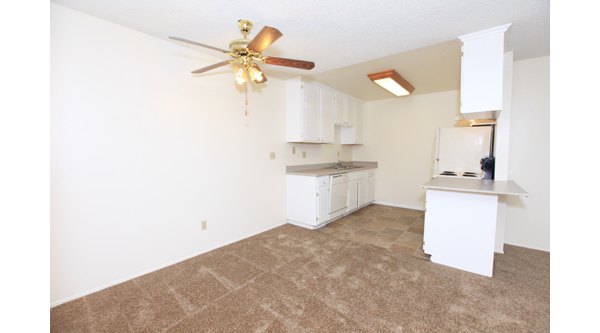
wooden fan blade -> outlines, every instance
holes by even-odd
[[[255,37],[247,46],[247,48],[259,53],[266,49],[270,45],[282,36],[281,32],[275,28],[267,26],[265,26]]]
[[[302,69],[309,70],[315,67],[315,66],[314,62],[300,60],[290,59],[275,57],[266,57],[265,62],[266,63],[272,65],[291,67]]]
[[[230,62],[228,59],[227,61],[223,61],[203,68],[192,71],[191,73],[195,74],[199,74],[216,68],[229,64]]]
[[[229,51],[215,47],[209,45],[203,44],[185,39],[177,37],[171,36],[169,36],[170,39],[179,41],[195,45],[207,48],[224,53],[229,53]]]

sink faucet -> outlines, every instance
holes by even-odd
[[[342,161],[340,160],[339,159],[335,166],[335,168],[342,168]]]

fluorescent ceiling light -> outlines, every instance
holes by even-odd
[[[399,75],[396,71],[392,69],[376,73],[368,74],[368,76],[371,80],[377,84],[390,92],[396,96],[404,96],[408,95],[414,91],[415,89],[411,84]]]

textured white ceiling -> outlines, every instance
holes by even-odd
[[[548,55],[550,27],[549,0],[380,0],[376,1],[344,0],[270,0],[241,1],[237,0],[164,0],[52,0],[54,2],[131,28],[164,39],[171,35],[226,49],[230,40],[241,37],[236,22],[242,17],[255,23],[251,38],[265,25],[276,27],[283,33],[282,37],[263,53],[267,55],[314,61],[317,66],[309,72],[300,70],[277,67],[276,72],[291,75],[307,74],[315,75],[341,68],[351,72],[353,65],[429,46],[454,40],[461,35],[508,23],[513,23],[508,37],[508,50],[514,51],[515,60]],[[223,57],[208,49],[202,51]],[[269,66],[270,73],[276,66]]]
[[[415,87],[414,94],[430,93],[451,90],[458,90],[460,86],[460,43],[457,39],[451,41],[413,50],[336,69],[321,73],[306,75],[311,78],[365,101],[389,98],[395,97],[379,86],[370,81],[367,74],[381,71],[393,68],[405,79]]]

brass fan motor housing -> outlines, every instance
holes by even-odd
[[[247,47],[247,45],[252,41],[246,38],[242,38],[240,39],[235,39],[230,42],[229,47],[230,51],[235,52],[245,51]]]
[[[238,19],[238,26],[244,38],[236,39],[232,40],[229,45],[229,50],[233,53],[239,56],[242,55],[242,56],[247,54],[247,47],[251,40],[247,38],[253,26],[252,22],[244,19]]]

